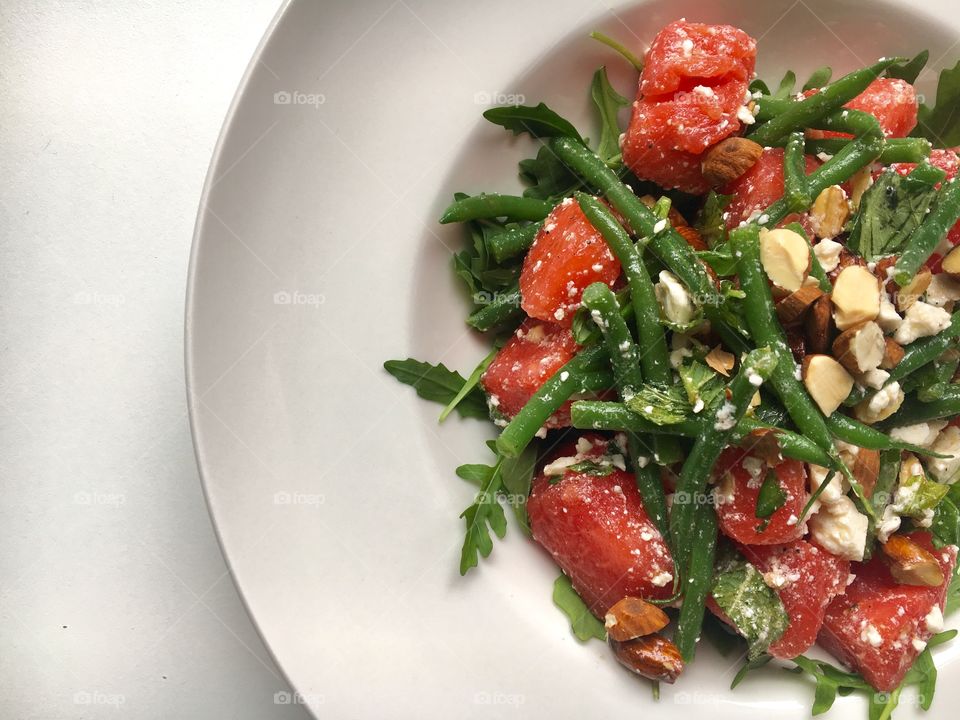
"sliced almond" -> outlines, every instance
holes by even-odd
[[[831,296],[834,307],[834,318],[838,329],[842,331],[859,323],[876,319],[880,309],[880,288],[879,281],[867,268],[857,265],[850,265],[842,270],[836,278]]]
[[[617,641],[627,641],[653,634],[664,628],[669,622],[669,618],[660,608],[638,597],[625,597],[612,606],[605,615],[605,625],[609,637]]]
[[[841,233],[850,215],[850,209],[846,194],[839,185],[834,185],[824,189],[816,198],[809,213],[815,235],[822,239],[832,239]]]
[[[714,187],[721,187],[740,177],[758,161],[763,152],[763,147],[755,142],[741,137],[730,137],[718,143],[708,150],[704,157],[701,168],[704,178]]]
[[[699,232],[694,228],[688,225],[684,225],[675,228],[678,233],[684,238],[690,247],[697,251],[704,251],[708,249]]]
[[[903,313],[919,300],[926,291],[932,280],[932,272],[928,269],[924,268],[915,275],[911,281],[897,292],[895,300],[898,310]]]
[[[725,377],[729,377],[731,372],[735,365],[735,356],[732,354],[723,350],[719,344],[709,351],[705,357],[705,361],[708,366]]]
[[[802,371],[803,382],[809,393],[823,413],[827,417],[836,411],[852,390],[854,379],[840,363],[830,356],[821,354],[807,355],[803,360]]]
[[[805,285],[783,299],[776,306],[777,315],[782,325],[787,326],[799,323],[809,308],[823,293],[817,285]]]
[[[946,273],[954,277],[960,277],[960,246],[954,248],[944,256],[941,265],[942,270]]]
[[[622,665],[636,674],[647,678],[672,684],[680,675],[685,667],[678,648],[670,641],[657,635],[652,635],[627,642],[621,642],[611,639],[610,645],[617,659]]]
[[[930,552],[904,535],[893,535],[881,547],[892,577],[900,584],[929,587],[941,587],[946,580],[941,566]]]
[[[842,332],[834,341],[832,345],[833,355],[847,370],[856,375],[862,374],[877,368],[883,360],[886,348],[883,332],[877,323],[872,321],[867,321],[854,326]]]
[[[872,497],[879,476],[880,468],[880,454],[878,450],[866,448],[859,448],[855,457],[852,470],[852,474],[863,489],[865,494],[868,498]]]
[[[811,353],[824,354],[829,353],[833,331],[833,304],[829,295],[822,295],[811,306],[805,317],[804,326],[807,343],[807,348]]]
[[[885,346],[884,355],[879,367],[885,370],[890,370],[897,366],[902,360],[905,354],[905,349],[891,338],[884,338]]]
[[[801,289],[810,267],[810,248],[806,240],[796,232],[783,228],[762,232],[760,238],[760,251],[761,263],[768,277],[774,285],[790,293]]]
[[[849,181],[851,189],[851,201],[855,209],[858,208],[863,194],[873,183],[872,169],[869,164],[853,175]]]

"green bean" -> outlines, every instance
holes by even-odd
[[[766,122],[749,134],[748,138],[762,145],[770,145],[794,130],[810,127],[812,123],[840,108],[859,94],[888,67],[903,60],[902,58],[886,58],[870,66],[853,72],[827,85],[823,90],[797,102],[793,102],[786,110]]]
[[[837,132],[844,132],[854,136],[861,136],[869,134],[883,137],[883,132],[878,120],[872,115],[862,111],[850,109],[842,109],[824,117],[818,122],[814,124],[814,128]]]
[[[945,171],[927,162],[920,162],[907,176],[905,182],[911,184],[915,187],[928,188],[934,187],[942,182],[946,177]]]
[[[773,374],[778,363],[776,353],[770,348],[762,348],[751,352],[745,357],[737,374],[728,385],[727,399],[713,414],[713,424],[707,424],[693,446],[680,471],[675,500],[670,520],[674,557],[677,567],[686,567],[689,549],[689,535],[692,529],[691,506],[684,500],[703,493],[706,483],[721,452],[728,443],[737,424],[744,415],[757,388],[757,378],[762,382]]]
[[[526,220],[533,221],[544,220],[554,205],[545,201],[532,198],[491,193],[483,193],[476,196],[465,197],[452,203],[444,212],[439,220],[442,224],[492,218],[504,217],[514,221]]]
[[[840,440],[849,444],[868,449],[885,451],[890,450],[904,450],[923,455],[937,455],[929,450],[918,446],[893,440],[889,435],[839,412],[834,412],[827,420],[827,424],[833,434]]]
[[[590,310],[604,337],[617,386],[624,401],[631,399],[643,384],[643,377],[639,362],[639,353],[628,328],[620,312],[620,308],[613,292],[605,283],[597,282],[587,287],[582,294],[582,304]]]
[[[709,496],[702,492],[693,500],[697,503],[694,516],[695,526],[689,554],[690,561],[686,571],[686,583],[683,602],[677,627],[673,639],[685,661],[689,662],[693,660],[705,613],[706,598],[712,586],[718,526],[716,513]]]
[[[960,387],[955,386],[947,390],[941,398],[928,402],[922,402],[914,396],[908,397],[897,412],[892,416],[878,425],[882,429],[916,424],[960,415]]]
[[[809,208],[812,203],[806,175],[806,161],[804,151],[804,136],[802,132],[794,132],[789,135],[784,154],[784,170],[785,198],[791,212],[801,212]]]
[[[767,424],[749,416],[745,416],[738,424],[734,434],[735,439],[738,443],[751,432],[760,431],[768,431],[774,433],[781,453],[784,457],[828,467],[834,463],[829,454],[803,435]]]
[[[485,332],[519,318],[523,314],[520,307],[521,297],[519,287],[514,287],[496,294],[491,301],[474,312],[467,319],[468,324],[481,332]]]
[[[541,429],[548,418],[562,406],[581,386],[583,375],[599,360],[606,356],[602,346],[591,346],[582,350],[564,365],[534,393],[528,401],[502,431],[496,442],[497,452],[508,458],[518,457]]]
[[[960,335],[960,311],[956,311],[953,315],[949,326],[936,335],[917,340],[906,347],[903,358],[890,372],[887,383],[901,380],[940,357],[953,343],[954,338]]]
[[[640,360],[644,376],[648,381],[665,385],[672,381],[671,368],[663,328],[659,322],[658,306],[652,281],[640,254],[627,233],[608,209],[593,197],[583,193],[577,193],[576,198],[589,222],[600,232],[607,244],[618,259],[628,282],[638,341],[643,349]]]
[[[909,283],[934,251],[947,232],[960,218],[960,183],[952,180],[943,183],[936,204],[920,225],[908,238],[903,252],[894,266],[894,279],[898,285],[902,287]]]
[[[960,366],[960,358],[946,358],[943,354],[939,358],[920,370],[901,381],[901,387],[905,393],[917,391],[930,386],[943,384],[951,382]]]
[[[532,223],[527,225],[515,227],[489,236],[486,240],[488,250],[498,263],[525,253],[532,245],[542,225],[541,223]]]
[[[918,163],[929,156],[932,147],[929,141],[923,138],[886,138],[884,142],[884,148],[877,160],[881,164],[902,163]],[[842,150],[852,140],[844,138],[825,138],[823,139],[807,139],[805,143],[806,153],[813,155],[823,154],[834,155]]]
[[[614,374],[608,370],[594,370],[585,372],[581,380],[580,392],[589,393],[598,393],[606,391],[616,387],[616,382]]]

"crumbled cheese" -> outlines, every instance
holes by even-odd
[[[567,371],[562,371],[560,374],[560,381],[562,382],[566,382],[569,378],[569,372]]]
[[[825,272],[830,272],[837,268],[839,263],[840,253],[843,248],[842,244],[831,239],[823,239],[814,246],[814,254]]]
[[[926,301],[931,304],[937,307],[943,307],[949,303],[960,300],[960,281],[944,273],[941,273],[933,276],[929,285],[926,291]]]
[[[567,468],[578,463],[582,460],[582,455],[577,455],[558,458],[552,462],[544,466],[543,473],[546,476],[562,476]]]
[[[665,270],[659,273],[659,281],[655,286],[655,292],[657,299],[660,304],[667,319],[678,325],[687,325],[694,319],[696,311],[691,297],[676,276]]]
[[[585,437],[580,437],[577,441],[576,445],[576,449],[577,453],[581,454],[585,454],[589,452],[594,448],[593,444],[590,440]]]
[[[877,648],[881,646],[883,640],[876,627],[869,623],[867,623],[861,630],[860,638],[862,642],[868,643],[872,647]]]
[[[748,106],[744,105],[737,110],[737,117],[744,125],[751,125],[755,123],[755,116],[750,110]]]
[[[941,609],[938,605],[934,605],[925,617],[925,624],[928,631],[932,633],[938,633],[943,631],[943,626],[944,620]]]
[[[941,431],[935,441],[931,444],[929,449],[936,453],[946,455],[946,458],[929,458],[926,463],[929,471],[938,481],[948,484],[954,483],[960,475],[960,428],[953,426],[948,426]]]
[[[933,421],[898,427],[891,430],[889,434],[892,439],[902,443],[906,443],[926,448],[930,446],[936,439],[941,430],[946,426],[947,422],[940,420],[933,420]]]
[[[875,321],[885,333],[891,333],[896,331],[903,322],[903,318],[898,314],[894,305],[883,293],[880,300],[880,311]]]
[[[840,501],[846,494],[846,489],[841,474],[812,463],[807,465],[809,488],[811,494],[815,493],[823,481],[827,478],[828,474],[832,474],[830,481],[818,498],[818,502],[824,505],[831,505]]]
[[[693,92],[705,97],[711,98],[715,96],[714,90],[710,87],[701,85],[698,85],[693,88]]]
[[[562,308],[558,308],[554,313],[554,318],[558,321],[562,321],[565,316],[565,310]]]
[[[937,334],[948,327],[951,321],[951,316],[945,309],[918,300],[907,310],[904,320],[894,335],[894,340],[901,345],[907,345],[919,338],[932,336]]]
[[[651,578],[651,583],[658,587],[662,587],[673,580],[673,575],[669,572],[664,571],[656,575]]]
[[[927,643],[919,638],[920,637],[916,637],[911,640],[912,647],[918,652],[922,652],[927,647]]]
[[[725,401],[723,405],[718,411],[716,417],[716,421],[714,424],[714,429],[720,431],[725,431],[733,428],[736,423],[735,413],[736,407],[728,401]]]
[[[883,514],[877,527],[877,535],[878,539],[881,543],[885,543],[900,527],[901,523],[901,519],[890,505],[885,507]]]
[[[751,385],[759,388],[764,383],[762,376],[755,371],[752,367],[747,367],[746,374],[747,378]]]
[[[687,57],[691,56],[694,46],[693,42],[690,38],[686,38],[682,41],[681,46],[684,56]]]
[[[868,410],[875,415],[880,415],[893,406],[902,403],[903,399],[903,392],[898,382],[893,382],[875,393],[870,399],[868,403]]]
[[[852,500],[843,495],[836,502],[824,505],[809,521],[811,535],[819,545],[836,556],[850,560],[862,561],[863,557],[869,520],[866,515],[861,514]]]
[[[747,456],[741,463],[742,467],[747,471],[752,478],[758,478],[762,472],[765,466],[764,461],[760,458],[753,456]]]
[[[868,371],[861,376],[861,380],[864,385],[870,388],[878,390],[882,388],[884,384],[890,377],[890,372],[877,368]]]

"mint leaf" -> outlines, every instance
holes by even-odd
[[[384,363],[384,369],[402,383],[412,386],[421,398],[446,405],[454,400],[467,382],[460,374],[447,368],[442,364],[434,365],[411,358],[404,360],[390,360]],[[456,406],[456,410],[462,417],[490,419],[485,397],[479,388],[473,387]]]
[[[499,125],[511,131],[516,135],[526,132],[535,138],[569,137],[580,141],[584,140],[572,124],[542,102],[535,106],[525,106],[521,105],[492,108],[483,113],[483,117],[492,123]]]
[[[599,144],[596,152],[604,162],[609,163],[620,155],[619,141],[620,129],[618,118],[618,111],[629,104],[628,99],[622,96],[610,85],[605,67],[601,67],[594,75],[591,84],[591,96],[600,116],[601,128]]]
[[[674,385],[667,388],[663,388],[649,384],[641,387],[633,397],[626,401],[628,408],[649,420],[659,425],[667,425],[679,423],[690,418],[693,413],[685,391],[682,385]]]
[[[862,197],[859,211],[852,224],[847,246],[862,256],[869,262],[881,256],[899,252],[912,233],[921,225],[937,195],[936,188],[919,186],[893,171],[887,171],[882,173]]]
[[[960,61],[952,68],[945,69],[940,72],[936,97],[936,104],[932,107],[926,104],[919,105],[918,124],[911,134],[915,137],[924,137],[931,141],[935,147],[948,148],[960,144]]]
[[[781,637],[790,620],[779,597],[765,582],[756,568],[731,548],[726,548],[719,559],[715,569],[712,591],[713,599],[730,619],[737,630],[748,642],[748,658],[756,659],[766,652],[770,645]]]
[[[602,622],[591,613],[587,606],[573,588],[570,579],[565,575],[561,574],[554,583],[552,600],[555,604],[570,619],[572,632],[581,642],[585,642],[592,638],[606,641],[606,631]]]
[[[719,375],[707,366],[696,361],[679,366],[678,372],[682,385],[687,395],[687,400],[692,407],[696,409],[698,401],[701,403],[699,412],[702,413],[705,408],[710,407],[717,398],[724,392],[725,386]]]

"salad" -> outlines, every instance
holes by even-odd
[[[492,108],[483,117],[510,131],[537,139],[537,155],[520,163],[523,195],[458,193],[439,221],[465,225],[469,245],[452,260],[475,304],[466,322],[489,338],[493,349],[466,378],[444,366],[411,359],[387,361],[385,369],[450,414],[493,421],[499,433],[488,445],[494,459],[457,468],[457,476],[478,487],[474,503],[462,513],[466,528],[459,572],[473,569],[507,530],[506,512],[561,568],[552,595],[580,640],[605,639],[622,666],[657,683],[675,683],[694,659],[700,637],[746,658],[733,686],[765,664],[806,675],[816,686],[813,715],[829,710],[838,695],[866,694],[872,719],[889,717],[910,685],[924,710],[933,702],[936,671],[930,649],[957,634],[944,629],[944,616],[960,605],[957,554],[960,541],[960,235],[960,111],[960,65],[941,72],[935,104],[921,104],[913,86],[928,57],[887,58],[833,80],[830,68],[818,69],[800,88],[792,71],[773,89],[754,75],[757,42],[739,28],[678,20],[659,31],[642,60],[614,39],[593,33],[635,67],[640,77],[633,103],[613,88],[602,66],[589,89],[600,120],[596,143],[545,104]],[[808,656],[816,642],[837,664]]]

